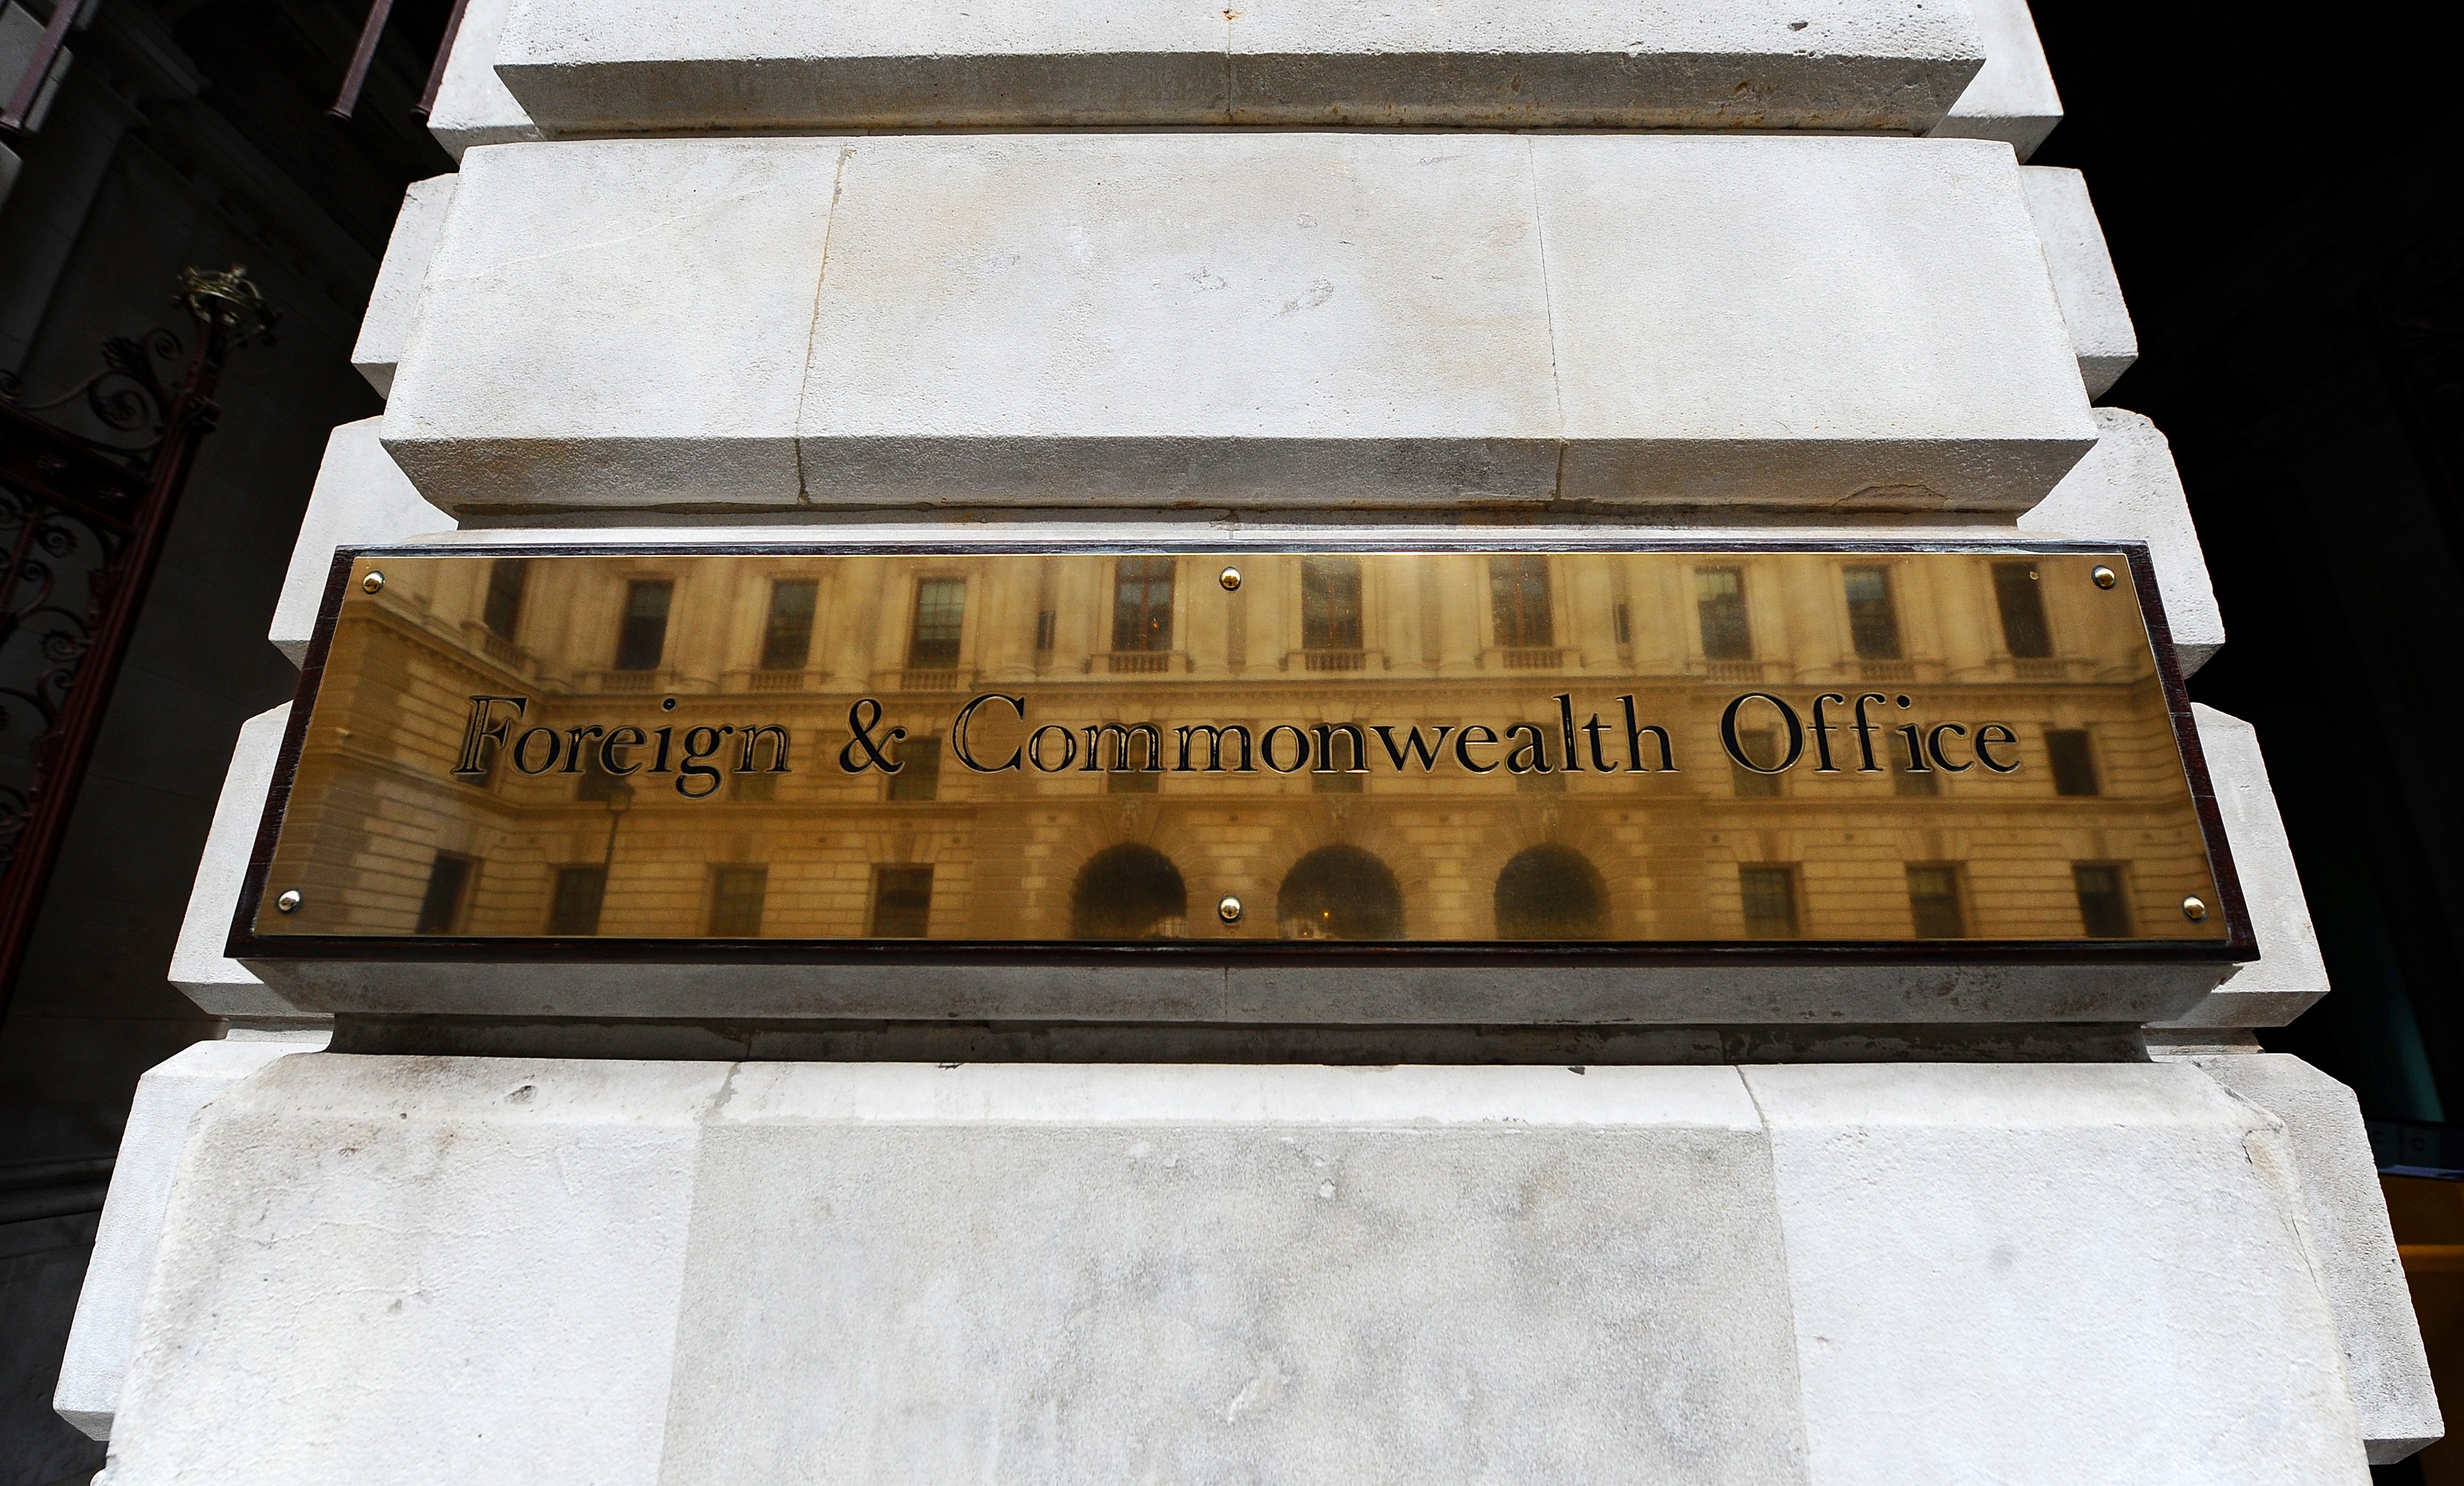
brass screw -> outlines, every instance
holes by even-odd
[[[365,575],[362,582],[362,586],[364,591],[370,594],[375,594],[381,591],[386,582],[382,571],[372,570]]]
[[[1217,909],[1220,918],[1226,924],[1237,923],[1243,918],[1243,906],[1240,898],[1235,896],[1226,895],[1219,902]]]
[[[2182,901],[2182,910],[2186,918],[2192,922],[2203,922],[2208,915],[2208,907],[2202,898],[2195,896],[2188,896]]]
[[[302,896],[297,889],[284,891],[277,898],[275,906],[279,912],[286,915],[294,913],[300,907],[303,900]]]
[[[2092,569],[2091,576],[2092,580],[2099,588],[2110,590],[2117,586],[2118,576],[2113,568],[2100,565]]]
[[[1221,572],[1220,581],[1221,588],[1227,591],[1237,591],[1243,583],[1243,575],[1237,567],[1227,566]]]

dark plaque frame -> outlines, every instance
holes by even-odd
[[[2259,952],[2144,542],[2015,541],[1596,539],[1555,535],[1397,542],[1367,535],[1254,543],[1222,538],[1141,542],[979,540],[885,544],[851,542],[708,543],[431,543],[338,547],[225,952],[239,961],[652,965],[803,965],[880,968],[943,965],[1127,966],[1135,965],[1485,967],[2166,964],[2249,962]],[[2155,659],[2228,930],[2224,940],[1927,941],[1367,943],[1313,940],[1158,940],[1134,942],[684,938],[257,935],[253,929],[348,579],[358,559],[593,556],[851,556],[1385,554],[1533,552],[1804,554],[2119,555],[2124,559]]]

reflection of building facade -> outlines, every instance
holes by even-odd
[[[1032,939],[1316,935],[1353,939],[2064,939],[2220,936],[2221,915],[2187,923],[2182,898],[2216,896],[2131,588],[2098,588],[2086,556],[1768,553],[847,557],[642,554],[553,560],[390,559],[380,595],[350,589],[268,895],[302,885],[302,911],[262,926],[287,932]],[[529,699],[474,779],[451,777],[476,695]],[[1739,763],[1721,741],[1722,710],[1750,691],[1784,699],[1804,727],[1826,693],[1828,735],[1802,733],[1788,769],[1789,718],[1762,700],[1738,711]],[[1117,723],[1163,742],[1160,768],[1123,767]],[[967,743],[982,773],[955,756],[952,722],[979,695],[1021,699],[976,709]],[[1183,768],[1184,728],[1223,727],[1223,770],[1207,772],[1205,732]],[[849,724],[863,698],[882,708],[864,739]],[[866,742],[903,765],[895,775],[867,767]],[[1858,697],[1872,698],[1866,736],[1849,727]],[[1248,906],[1234,925],[1214,911],[1227,894]],[[1579,725],[1570,762],[1562,694]]]

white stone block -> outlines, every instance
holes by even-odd
[[[429,130],[457,162],[468,148],[479,145],[538,139],[542,134],[495,74],[497,42],[513,0],[467,0],[445,75],[429,120]]]
[[[408,188],[385,255],[352,355],[353,364],[383,397],[389,395],[393,373],[458,177],[449,174],[412,183]]]
[[[429,500],[451,512],[504,505],[796,504],[799,482],[794,431],[841,157],[852,147],[835,139],[624,142],[498,146],[469,154],[385,413],[385,444]]]
[[[781,1460],[829,1459],[847,1480],[1790,1480],[1802,1473],[1792,1339],[1759,1120],[1728,1069],[1438,1069],[744,1066],[706,1132],[661,1470],[676,1480],[775,1481]],[[815,1339],[859,1336],[867,1347],[816,1346]]]
[[[473,153],[386,411],[385,443],[430,501],[462,515],[581,508],[1445,507],[1500,502],[1872,511],[2026,509],[2052,488],[2095,437],[2075,365],[2010,156],[1989,145],[1856,139],[1172,133],[564,143]]]
[[[532,1486],[656,1480],[701,1121],[730,1076],[727,1064],[566,1063],[549,1072],[511,1059],[424,1067],[324,1054],[279,1060],[220,1095],[199,1119],[174,1185],[113,1432],[112,1486],[176,1481],[426,1486],[515,1482]]]
[[[322,1049],[328,1036],[321,1029],[196,1043],[140,1078],[123,1130],[53,1401],[57,1413],[93,1439],[109,1439],[130,1354],[137,1339],[141,1306],[153,1268],[178,1160],[197,1112],[221,1091],[281,1056]]]
[[[2193,703],[2192,711],[2234,862],[2258,942],[2260,959],[2237,966],[2223,983],[2184,1012],[2156,1025],[2170,1030],[2286,1026],[2328,993],[2329,982],[2290,843],[2275,802],[2255,727],[2203,704]]]
[[[2101,397],[2138,357],[2135,332],[2083,175],[2075,169],[2025,166],[2019,173],[2089,397]]]
[[[293,704],[287,702],[242,723],[169,966],[169,981],[210,1015],[254,1022],[323,1022],[323,1016],[296,1005],[224,953],[250,858],[253,851]]]
[[[2365,1453],[2291,1144],[2274,1121],[2187,1066],[2164,1065],[1757,1067],[1744,1073],[1771,1132],[1804,1388],[1810,1478],[1828,1486],[1896,1486],[1916,1481],[2314,1483],[2367,1481]]]
[[[1239,502],[1426,500],[1477,492],[1539,497],[1554,478],[1558,429],[1528,146],[1519,137],[1406,138],[1284,133],[876,140],[851,146],[816,318],[800,425],[808,497],[820,504]]]
[[[2073,465],[2081,409],[2058,308],[2040,285],[2042,257],[2025,211],[2010,211],[2016,172],[1998,149],[1897,141],[1716,139],[1637,141],[1596,137],[1534,140],[1532,144],[1566,445],[1558,496],[1582,501],[1797,506],[1837,511],[2027,509]]]
[[[1849,129],[1922,132],[1941,120],[1985,62],[1984,42],[1964,8],[1911,0],[1851,0],[1810,8],[1784,0],[1684,0],[1644,9],[1491,0],[1398,6],[1361,0],[1262,0],[1229,9],[1213,0],[1120,0],[1106,6],[1056,6],[1038,0],[986,0],[962,8],[852,1],[727,0],[684,13],[654,0],[523,0],[510,14],[496,55],[497,74],[541,128],[561,133],[839,127],[1239,124]]]
[[[270,628],[269,638],[297,666],[304,660],[325,595],[337,548],[343,545],[388,543],[451,529],[453,521],[423,499],[380,442],[381,419],[374,417],[338,426],[330,435]]]
[[[2352,1090],[2296,1057],[2256,1052],[2193,1058],[2213,1080],[2281,1120],[2299,1158],[2302,1188],[2343,1342],[2348,1381],[2372,1464],[2392,1464],[2443,1436],[2443,1421],[2361,1109]]]
[[[2028,159],[2062,120],[2062,106],[2027,0],[1970,0],[1970,7],[1984,40],[1987,58],[1984,66],[1943,121],[1929,130],[1930,137],[1996,140],[2011,144],[2021,161]]]
[[[2096,540],[2135,539],[2147,543],[2180,667],[2186,676],[2199,670],[2225,643],[2224,626],[2187,499],[2165,435],[2145,416],[2123,409],[2093,409],[2098,443],[2042,502],[2017,519],[2018,529],[2031,535]]]
[[[319,1055],[282,1060],[218,1098],[199,1120],[175,1184],[115,1431],[112,1486],[228,1477],[261,1486],[477,1482],[1222,1479],[2362,1482],[2366,1467],[2307,1207],[2280,1124],[2188,1066],[1604,1068],[644,1063]]]

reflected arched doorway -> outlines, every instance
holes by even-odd
[[[1072,891],[1072,938],[1083,940],[1127,940],[1180,937],[1186,914],[1187,894],[1181,874],[1168,857],[1149,847],[1128,842],[1098,853],[1079,872]]]
[[[1353,846],[1323,846],[1302,857],[1286,876],[1278,893],[1277,919],[1285,938],[1316,938],[1353,941],[1391,941],[1402,938],[1402,907],[1400,888],[1390,870],[1374,855]]]
[[[1608,896],[1602,874],[1581,854],[1562,845],[1545,844],[1526,850],[1509,860],[1498,875],[1494,895],[1497,934],[1501,940],[1540,941],[1593,940],[1608,937]]]

